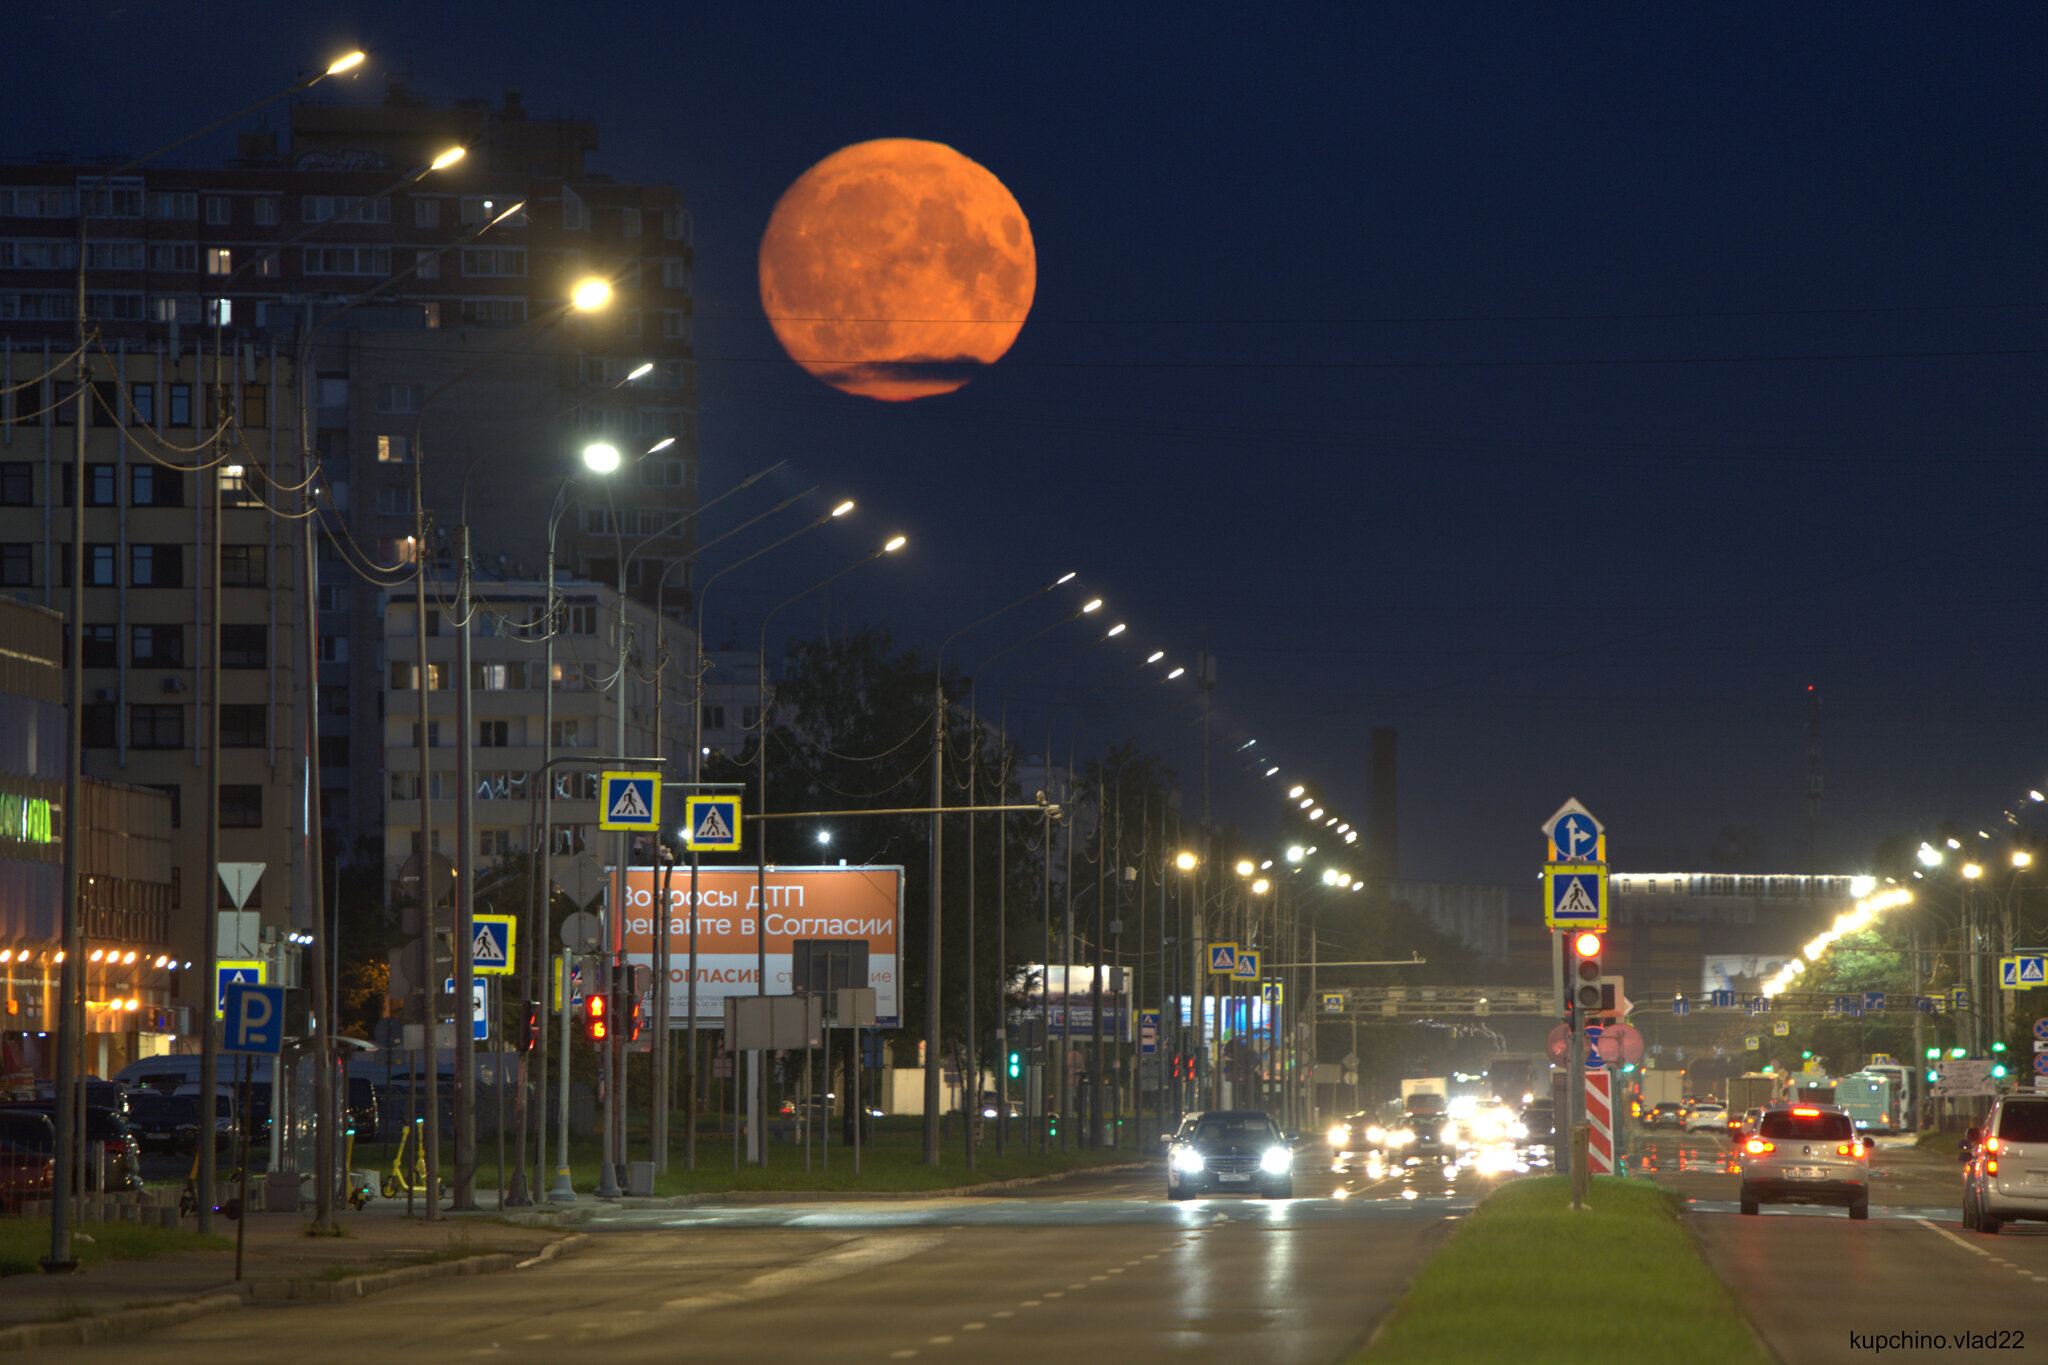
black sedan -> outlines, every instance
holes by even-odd
[[[1214,1111],[1186,1116],[1177,1132],[1167,1136],[1167,1197],[1176,1200],[1211,1194],[1242,1192],[1274,1198],[1293,1198],[1292,1150],[1273,1121],[1260,1111]]]

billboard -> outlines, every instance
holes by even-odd
[[[768,869],[761,885],[756,867],[700,867],[695,909],[697,940],[697,1018],[700,1026],[722,1027],[725,997],[759,994],[757,951],[765,941],[768,995],[790,994],[792,943],[798,939],[861,939],[868,944],[869,983],[876,991],[876,1025],[898,1027],[898,941],[902,915],[903,867],[778,867]],[[673,1025],[687,1024],[691,919],[690,870],[681,864],[672,869],[628,868],[623,940],[627,963],[652,967],[661,914],[656,913],[663,879],[668,881],[666,921],[670,956],[670,1020]]]
[[[1703,958],[1701,991],[1706,994],[1718,990],[1732,990],[1740,994],[1753,994],[1761,991],[1764,982],[1777,973],[1796,953],[1758,955],[1707,954]]]

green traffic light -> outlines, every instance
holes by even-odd
[[[1991,1044],[1991,1051],[1994,1053],[2000,1053],[2006,1051],[2006,1044],[2002,1041],[1996,1041]]]
[[[1926,1059],[1930,1061],[1938,1060],[1940,1056],[1941,1051],[1939,1047],[1930,1047],[1926,1049]]]
[[[2007,1069],[2005,1065],[2001,1063],[1995,1063],[1991,1069],[1991,1075],[1996,1079],[2003,1079],[2007,1074]]]
[[[1810,1049],[1802,1050],[1802,1060],[1811,1060],[1814,1054]]]
[[[1930,1084],[1938,1083],[1940,1079],[1940,1073],[1936,1070],[1930,1069],[1926,1074],[1926,1081]]]
[[[1967,1049],[1960,1047],[1952,1047],[1949,1052],[1950,1058],[1959,1060],[1967,1057]]]

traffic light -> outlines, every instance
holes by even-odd
[[[2007,1045],[2002,1041],[1994,1041],[1991,1045],[1990,1049],[1993,1054],[2001,1053],[2007,1050]]]
[[[1949,1052],[1950,1059],[1959,1060],[1966,1058],[1968,1055],[1967,1049],[1962,1047],[1952,1047]]]
[[[1939,1059],[1941,1055],[1941,1049],[1937,1046],[1931,1046],[1926,1049],[1925,1057],[1929,1061],[1935,1061]]]
[[[1994,1062],[1991,1068],[1991,1074],[1994,1079],[2004,1079],[2007,1075],[2007,1066],[2002,1062]]]
[[[1811,1060],[1814,1054],[1811,1049],[1802,1050],[1802,1060]]]
[[[1022,1066],[1022,1054],[1020,1050],[1013,1049],[1008,1051],[1007,1056],[1006,1070],[1008,1079],[1013,1080],[1021,1079],[1023,1073]]]
[[[609,1017],[608,998],[603,992],[596,992],[585,997],[583,1020],[585,1036],[592,1044],[602,1044],[609,1038]]]
[[[539,1004],[532,1002],[527,1002],[524,1008],[523,1025],[520,1036],[520,1052],[529,1054],[539,1047],[541,1040],[542,1016]]]
[[[637,994],[631,997],[630,1005],[625,1012],[628,1018],[628,1043],[637,1043],[640,1039],[644,1022],[641,998]]]
[[[1599,933],[1587,931],[1573,935],[1571,942],[1573,963],[1571,995],[1578,1008],[1577,1012],[1581,1022],[1590,1022],[1591,1017],[1603,1008],[1602,961],[1603,942]]]

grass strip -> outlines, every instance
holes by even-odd
[[[1682,1199],[1645,1181],[1595,1178],[1584,1211],[1570,1209],[1569,1176],[1549,1176],[1510,1181],[1485,1201],[1422,1270],[1371,1348],[1353,1355],[1354,1362],[1514,1362],[1650,1360],[1666,1365],[1697,1361],[1725,1365],[1769,1361],[1729,1292],[1711,1272],[1679,1217]]]
[[[228,1237],[125,1223],[94,1223],[76,1230],[84,1235],[72,1238],[72,1255],[86,1266],[108,1260],[137,1260],[192,1250],[229,1250],[234,1244]],[[0,1276],[39,1273],[41,1260],[49,1254],[51,1236],[49,1219],[0,1219]]]

